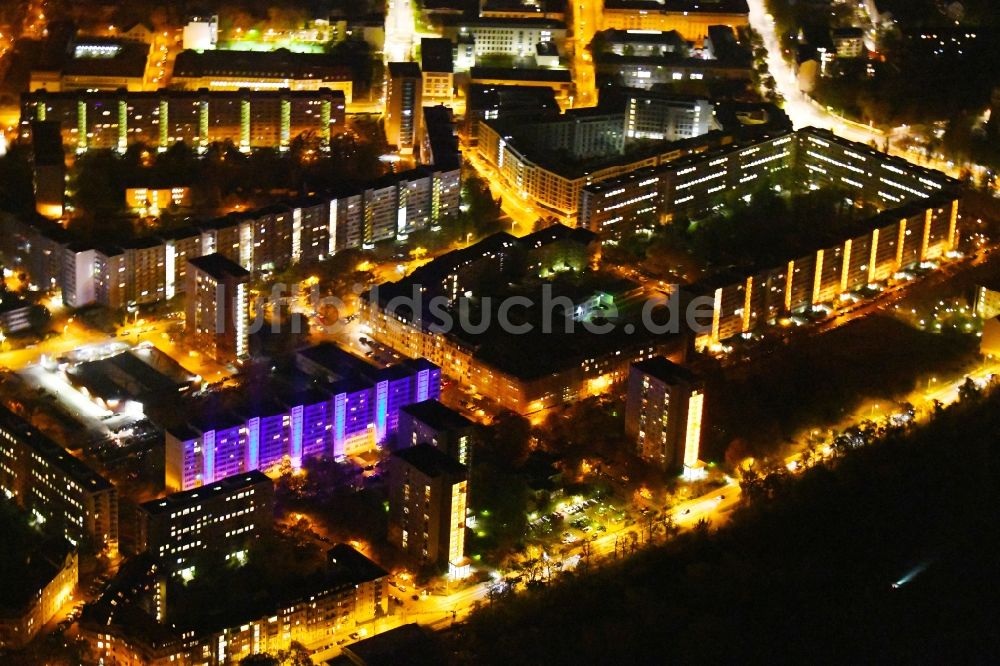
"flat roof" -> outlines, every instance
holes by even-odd
[[[417,78],[421,76],[421,70],[419,65],[414,62],[390,62],[388,65],[389,73],[391,77],[406,77]]]
[[[699,381],[697,376],[688,369],[674,363],[662,356],[658,356],[639,362],[633,363],[632,367],[667,384],[692,383]]]
[[[467,467],[439,449],[427,443],[421,443],[414,446],[394,451],[391,456],[401,459],[427,476],[433,478],[445,475],[459,476],[467,474]]]
[[[197,503],[211,500],[218,497],[232,494],[241,490],[263,484],[273,487],[273,481],[260,471],[251,471],[227,477],[205,486],[171,494],[161,499],[156,499],[145,502],[140,505],[141,509],[151,515],[157,515],[165,513]]]
[[[284,48],[271,51],[210,50],[202,52],[184,49],[176,58],[173,74],[174,78],[199,78],[207,76],[248,76],[260,78],[295,79],[351,80],[351,69],[328,54],[294,53]]]
[[[571,72],[567,69],[508,68],[498,67],[477,67],[470,68],[470,79],[474,81],[479,80],[535,81],[540,82],[567,83],[572,83]]]
[[[561,21],[540,17],[479,17],[471,19],[460,19],[456,21],[460,28],[481,28],[538,29],[566,30],[566,24]]]
[[[88,37],[73,40],[70,44],[68,54],[62,66],[62,75],[79,76],[97,76],[143,78],[151,46],[147,44],[130,40],[120,40]],[[88,47],[93,47],[95,51],[102,50],[106,53],[111,53],[110,49],[117,49],[111,57],[76,56],[87,51]]]
[[[82,363],[68,371],[74,380],[85,386],[94,394],[106,399],[130,398],[140,400],[167,398],[190,386],[194,380],[179,364],[163,352],[154,347],[150,349],[130,350],[107,358]]]
[[[189,258],[188,261],[193,266],[206,273],[217,280],[223,280],[229,278],[243,278],[249,276],[250,272],[218,252],[200,257]]]
[[[403,664],[410,666],[437,666],[448,661],[440,647],[427,631],[416,623],[410,623],[375,635],[343,648],[343,652],[349,656],[347,663],[368,666],[396,666]],[[333,665],[336,660],[331,660],[326,663]]]
[[[460,413],[444,405],[436,399],[431,399],[401,407],[401,411],[405,412],[419,421],[439,431],[465,429],[476,424]]]
[[[635,30],[608,29],[600,33],[607,42],[613,43],[617,42],[630,43],[647,43],[670,44],[685,45],[686,41],[676,30],[664,31]],[[719,26],[709,26],[709,31],[713,28]]]
[[[549,87],[473,83],[468,86],[466,109],[498,108],[502,111],[514,109],[537,109],[541,111],[548,110],[558,114],[558,107],[555,100],[555,92]]]
[[[387,571],[376,563],[349,545],[339,542],[327,551],[327,560],[330,580],[334,582],[357,583],[370,582],[390,575]]]
[[[453,56],[453,50],[454,46],[450,39],[444,38],[422,38],[420,42],[421,54],[421,69],[425,72],[445,72],[450,73],[454,71]]]

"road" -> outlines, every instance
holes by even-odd
[[[416,37],[416,28],[412,6],[410,0],[388,0],[385,24],[385,34],[384,55],[387,62],[409,61],[412,55],[412,51]]]
[[[750,25],[761,36],[767,52],[766,61],[770,74],[774,77],[777,91],[784,99],[784,109],[795,128],[814,126],[829,129],[841,137],[866,144],[874,143],[882,150],[888,142],[888,153],[913,161],[920,160],[923,166],[941,171],[952,177],[960,177],[964,168],[982,173],[986,168],[973,164],[958,164],[931,156],[925,157],[894,144],[910,136],[910,129],[905,126],[893,128],[888,134],[882,130],[847,119],[826,109],[800,90],[795,72],[789,60],[784,57],[776,31],[774,21],[767,12],[764,0],[748,0]]]
[[[572,39],[567,41],[567,45],[572,51],[572,66],[575,94],[573,106],[577,108],[597,105],[594,64],[591,55],[587,48],[596,32],[601,28],[603,5],[602,0],[577,0],[570,3],[569,7],[572,18]]]
[[[494,167],[483,160],[476,150],[466,150],[465,156],[481,178],[489,184],[492,195],[496,198],[501,198],[501,209],[512,221],[510,232],[516,236],[522,236],[533,231],[535,222],[544,216],[544,212],[532,206],[527,199],[503,184],[499,174]]]

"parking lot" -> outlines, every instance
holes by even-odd
[[[622,529],[633,523],[625,509],[618,503],[609,499],[595,497],[587,499],[575,497],[557,504],[554,511],[541,515],[529,515],[530,537],[546,545],[560,544],[570,546],[584,540]]]

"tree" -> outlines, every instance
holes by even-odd
[[[240,662],[240,666],[280,666],[281,662],[278,658],[268,653],[260,653],[258,654],[253,654],[243,658]]]
[[[981,389],[971,377],[966,377],[965,380],[958,390],[959,400],[962,402],[971,402],[977,400],[981,394]]]
[[[29,307],[28,314],[28,318],[29,324],[36,334],[42,334],[47,327],[51,319],[51,314],[49,310],[40,304],[36,304]]]

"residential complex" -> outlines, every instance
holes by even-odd
[[[316,387],[294,391],[260,392],[257,398],[236,409],[214,408],[194,415],[166,430],[166,487],[171,490],[185,490],[208,485],[226,477],[259,469],[267,470],[287,462],[294,468],[300,467],[305,457],[327,456],[339,459],[372,450],[397,430],[400,409],[409,404],[439,397],[441,385],[440,368],[424,359],[406,360],[397,365],[379,369],[327,344],[303,350],[297,355],[301,369],[315,376],[319,382]]]
[[[26,421],[0,405],[0,491],[32,514],[37,521],[49,524],[76,547],[86,539],[98,550],[114,555],[118,552],[118,492],[114,486]]]
[[[576,224],[582,191],[589,185],[616,178],[639,169],[670,163],[691,152],[700,152],[724,138],[718,135],[705,133],[713,123],[704,100],[690,99],[685,100],[637,90],[628,92],[624,101],[628,111],[585,109],[539,123],[492,120],[480,120],[477,150],[482,159],[496,169],[503,183],[562,222]],[[661,136],[666,137],[691,137],[682,141],[662,140],[645,144],[635,150],[625,150],[641,137]],[[535,143],[537,137],[550,137],[540,146]]]
[[[625,432],[636,441],[636,452],[644,460],[661,468],[682,469],[688,478],[699,474],[698,466],[704,404],[704,383],[690,371],[662,357],[655,357],[634,364],[630,367],[626,391]]]
[[[432,164],[389,175],[367,184],[197,223],[193,226],[116,245],[83,245],[61,226],[9,216],[0,217],[0,242],[5,256],[23,267],[32,283],[46,289],[62,287],[64,303],[76,308],[95,303],[114,309],[168,299],[185,290],[188,259],[217,252],[254,274],[300,263],[324,260],[341,250],[372,245],[380,241],[403,238],[414,231],[435,226],[459,212],[460,171],[453,154],[441,169]]]
[[[148,552],[159,560],[168,571],[185,572],[193,559],[208,551],[224,553],[227,559],[235,558],[242,559],[255,540],[271,532],[273,521],[273,482],[259,470],[223,478],[211,484],[145,502],[137,508],[136,553]],[[192,576],[197,572],[187,570],[185,575]]]
[[[167,666],[174,664],[218,664],[237,663],[246,656],[289,650],[295,643],[313,652],[327,649],[388,613],[388,572],[349,546],[340,543],[328,551],[326,567],[315,576],[282,593],[260,593],[251,607],[221,605],[210,622],[190,622],[173,614],[170,597],[165,594],[167,571],[151,556],[140,556],[126,562],[105,593],[94,603],[88,606],[80,622],[81,635],[88,640],[98,658],[107,663]]]
[[[421,565],[442,566],[447,564],[450,578],[465,578],[471,571],[465,557],[465,541],[468,471],[466,467],[428,442],[393,452],[388,463],[389,508],[389,538],[392,543]]]
[[[581,223],[607,237],[622,231],[669,222],[676,215],[700,215],[717,205],[723,195],[751,194],[760,187],[773,185],[773,178],[780,173],[808,188],[836,187],[856,201],[870,202],[882,211],[858,228],[857,234],[803,257],[789,257],[788,264],[734,281],[721,278],[700,284],[694,290],[710,295],[716,305],[711,334],[699,338],[699,346],[713,345],[736,334],[749,332],[758,321],[772,320],[777,314],[830,302],[839,296],[883,281],[909,266],[932,260],[959,249],[959,202],[955,182],[946,176],[812,127],[794,132],[781,132],[735,143],[670,162],[659,168],[637,171],[623,178],[584,187],[581,203]]]
[[[311,133],[325,142],[345,130],[345,97],[343,91],[326,87],[306,90],[293,90],[286,87],[262,90],[246,88],[229,90],[203,89],[190,91],[167,89],[149,92],[79,90],[71,92],[37,91],[23,94],[21,100],[20,136],[29,137],[32,122],[43,121],[59,123],[63,144],[79,153],[92,149],[113,149],[123,153],[130,145],[141,143],[162,151],[179,142],[204,152],[211,143],[230,141],[242,150],[265,148],[288,150],[292,139],[304,133]]]
[[[374,339],[408,356],[427,358],[440,366],[443,373],[514,412],[526,414],[591,395],[625,381],[629,363],[660,353],[683,359],[684,347],[681,337],[657,335],[633,322],[644,299],[643,289],[633,283],[598,275],[589,283],[540,286],[531,283],[529,292],[516,292],[533,300],[522,316],[533,326],[525,335],[509,335],[497,324],[475,334],[455,324],[456,312],[464,300],[493,295],[497,278],[518,286],[526,277],[551,279],[587,271],[596,249],[593,235],[584,230],[555,225],[518,239],[505,233],[497,233],[472,246],[445,254],[399,281],[383,284],[365,294],[365,315]],[[618,328],[605,334],[590,333],[583,324],[613,305],[621,315]],[[549,332],[543,320],[553,313],[576,321],[572,332],[565,332],[559,318]],[[496,323],[495,311],[488,320]],[[632,333],[623,332],[630,323]]]
[[[245,359],[249,353],[250,308],[248,291],[249,271],[218,253],[189,258],[186,277],[187,283],[186,316],[185,321],[186,331],[194,343],[218,360],[226,362]]]

